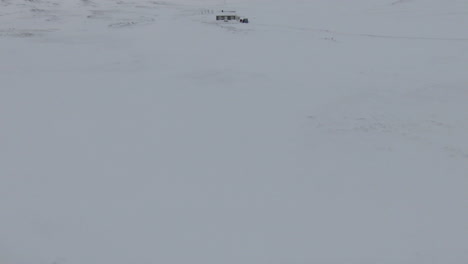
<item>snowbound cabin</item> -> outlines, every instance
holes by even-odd
[[[221,10],[221,14],[220,12],[217,16],[216,14],[216,20],[218,21],[222,21],[226,22],[235,21],[242,23],[249,23],[248,18],[241,18],[238,14],[237,16],[236,11],[231,11]]]
[[[219,14],[221,15],[217,15],[216,18],[217,21],[239,21],[240,19],[240,17],[238,15],[234,14]]]
[[[233,21],[239,21],[241,17],[236,14],[236,11],[232,11],[222,10],[221,11],[217,16],[216,14],[216,20],[219,21],[226,21],[224,22]]]

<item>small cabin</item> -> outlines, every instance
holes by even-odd
[[[241,18],[237,15],[233,14],[221,14],[216,16],[216,20],[227,21],[239,21],[240,19]]]

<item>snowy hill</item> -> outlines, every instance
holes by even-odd
[[[229,0],[226,6],[222,0],[98,0],[0,0],[0,264],[126,264],[130,263],[277,264],[349,263],[370,264],[459,264],[468,262],[468,136],[468,3],[463,0],[309,0]],[[249,25],[216,22],[211,11],[234,10],[250,19]]]

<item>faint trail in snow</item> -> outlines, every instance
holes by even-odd
[[[109,25],[110,28],[122,28],[140,25],[147,24],[149,24],[155,21],[155,19],[142,17],[143,18],[137,19],[139,20],[122,21],[110,24]]]
[[[456,157],[468,159],[468,152],[467,152],[460,148],[451,146],[447,146],[443,149],[448,152],[451,157]]]
[[[248,29],[244,29],[236,27],[233,25],[231,25],[227,24],[227,25],[219,23],[214,23],[217,25],[222,28],[226,29],[231,32],[236,33],[246,33],[250,31],[252,31]]]
[[[45,34],[46,33],[57,31],[57,29],[20,29],[10,28],[8,29],[0,29],[0,37],[16,37],[21,38],[32,37]]]
[[[364,37],[371,38],[392,39],[415,40],[422,40],[445,41],[468,41],[468,38],[457,38],[435,37],[409,36],[385,35],[377,34],[361,33],[357,33],[343,32],[326,29],[320,29],[308,28],[298,27],[283,25],[277,25],[257,24],[262,26],[293,29],[293,30],[308,31],[324,33],[347,36]]]
[[[332,31],[328,30],[327,32],[329,32],[335,34],[345,35],[356,36],[360,36],[374,38],[398,39],[417,40],[427,40],[448,41],[468,41],[468,38],[454,38],[434,37],[430,37],[410,36],[405,36],[385,35],[372,34],[356,33],[347,33]]]
[[[374,135],[398,136],[416,144],[420,144],[446,152],[450,157],[455,158],[468,159],[468,150],[462,146],[456,145],[450,142],[442,142],[438,139],[441,135],[445,135],[456,128],[451,125],[439,120],[430,119],[422,120],[415,120],[398,118],[394,118],[384,115],[352,115],[344,114],[340,115],[332,114],[325,114],[321,115],[311,115],[307,117],[311,122],[313,129],[317,131],[321,131],[327,134],[342,135],[349,135],[355,133]]]
[[[389,5],[397,5],[407,3],[413,1],[411,0],[398,0],[393,2]]]

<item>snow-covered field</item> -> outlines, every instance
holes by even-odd
[[[0,264],[455,264],[468,263],[468,3],[464,0],[229,0],[226,7],[223,0],[0,0]],[[213,13],[222,9],[234,9],[251,20],[249,24],[215,23]]]

